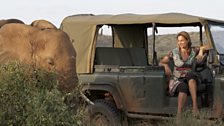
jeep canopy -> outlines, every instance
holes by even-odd
[[[103,25],[111,25],[115,26],[124,25],[140,25],[144,27],[137,29],[139,30],[138,34],[142,34],[142,38],[138,38],[141,43],[139,44],[135,44],[135,46],[140,47],[144,46],[142,42],[145,42],[145,38],[147,34],[147,28],[155,26],[159,27],[163,27],[194,26],[205,26],[205,32],[208,32],[208,22],[217,23],[223,24],[223,21],[207,18],[189,15],[178,13],[164,13],[166,14],[143,15],[130,14],[112,15],[97,15],[85,14],[69,16],[64,19],[61,24],[61,29],[69,35],[72,42],[77,53],[76,61],[76,65],[77,73],[92,73],[93,71],[94,54],[95,52],[96,40],[99,28]],[[117,34],[113,31],[114,45],[118,47],[123,46],[120,43],[118,32],[123,30],[115,27],[113,30],[116,29],[118,31]],[[131,36],[126,35],[126,39],[133,42],[133,37],[130,39],[127,38]],[[208,37],[209,41],[212,39]],[[122,34],[126,34],[123,31]]]

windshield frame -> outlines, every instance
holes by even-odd
[[[218,54],[223,55],[224,55],[224,37],[221,36],[224,36],[224,23],[218,23],[210,22],[208,23],[210,34],[211,32],[211,37],[213,41],[215,48]],[[220,33],[216,33],[219,29]]]

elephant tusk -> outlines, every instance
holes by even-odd
[[[92,105],[94,105],[94,102],[93,102],[88,98],[84,95],[82,91],[80,91],[80,93],[83,99],[88,103]]]

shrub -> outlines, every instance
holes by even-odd
[[[17,62],[12,62],[6,64],[0,65],[0,125],[15,125],[26,126],[24,125],[33,126],[47,125],[62,126],[71,126],[78,125],[78,118],[75,112],[71,109],[64,103],[64,99],[66,95],[57,90],[57,74],[53,72],[47,72],[43,70],[37,69],[39,70],[34,70],[31,66],[27,65],[23,65]]]

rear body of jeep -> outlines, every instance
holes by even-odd
[[[167,95],[166,86],[166,78],[163,67],[158,66],[158,58],[156,48],[156,33],[158,28],[163,27],[197,27],[199,35],[198,40],[199,42],[197,46],[203,45],[203,34],[205,35],[207,43],[211,48],[207,63],[207,67],[200,73],[205,77],[198,89],[198,100],[199,108],[207,108],[212,110],[212,106],[222,106],[224,97],[224,76],[223,71],[224,37],[224,21],[220,21],[182,14],[170,13],[171,14],[151,15],[101,15],[97,16],[91,15],[80,15],[68,17],[62,22],[61,29],[68,33],[72,40],[77,53],[77,71],[82,88],[81,92],[87,101],[94,106],[94,101],[105,100],[113,104],[119,112],[130,118],[166,118],[176,114],[177,106],[177,96],[171,97]],[[96,44],[98,38],[99,30],[103,25],[107,25],[111,27],[112,31],[112,43],[111,47],[97,47]],[[153,40],[149,41],[147,32],[149,32],[148,28],[152,28],[150,32]],[[187,106],[191,106],[191,100],[189,96]]]

